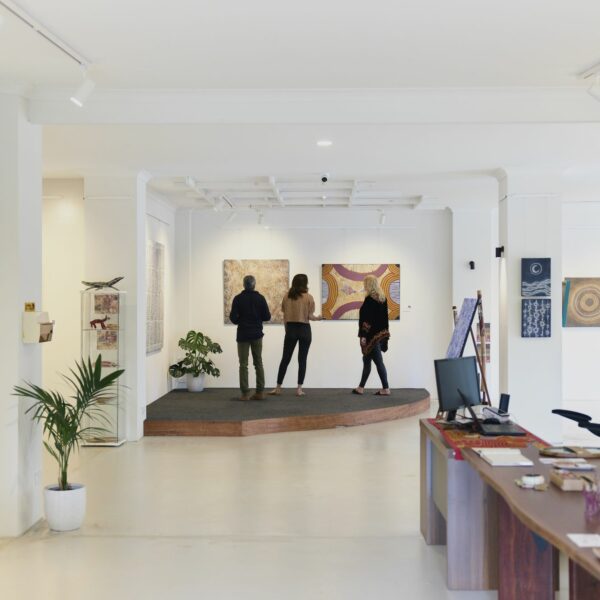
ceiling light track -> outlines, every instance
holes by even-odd
[[[88,60],[40,23],[19,6],[10,0],[0,0],[0,5],[32,29],[48,42],[78,64],[83,69],[87,70],[90,64]]]

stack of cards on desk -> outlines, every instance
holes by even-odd
[[[600,535],[596,534],[567,534],[567,537],[580,548],[600,548]]]
[[[533,462],[525,456],[523,454],[519,449],[503,448],[472,448],[478,455],[492,466],[533,466]]]

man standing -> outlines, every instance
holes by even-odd
[[[237,341],[239,361],[239,375],[241,394],[241,400],[264,400],[265,378],[262,357],[263,322],[271,320],[271,315],[265,298],[255,290],[256,280],[252,275],[246,275],[243,280],[244,290],[233,299],[230,315],[230,320],[237,325]],[[249,351],[252,352],[253,363],[256,373],[256,392],[253,396],[249,397],[248,366]]]

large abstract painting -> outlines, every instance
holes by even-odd
[[[477,309],[477,298],[464,298],[461,309],[456,321],[450,343],[447,349],[446,358],[458,358],[462,357],[466,343],[472,324],[475,313]]]
[[[521,295],[526,298],[537,297],[551,297],[551,258],[539,258],[535,259],[529,258],[523,258],[521,266]]]
[[[332,320],[359,320],[359,310],[365,298],[363,284],[364,278],[369,274],[376,276],[387,298],[389,320],[400,320],[400,264],[322,264],[322,314],[325,319]]]
[[[522,327],[521,336],[524,338],[540,338],[551,337],[551,299],[522,299],[522,317],[521,321]]]
[[[283,324],[283,314],[281,308],[282,299],[289,290],[289,260],[236,260],[226,259],[223,264],[223,273],[224,293],[223,297],[224,307],[224,321],[227,325],[231,323],[229,316],[233,298],[243,290],[243,277],[251,274],[256,280],[256,290],[265,297],[272,316],[270,324]]]
[[[147,271],[146,275],[147,297],[146,334],[146,352],[149,353],[158,351],[163,347],[164,339],[164,245],[158,242],[149,242],[147,245]]]
[[[563,284],[563,311],[562,316],[563,326],[568,327],[600,327],[600,278],[566,278]]]

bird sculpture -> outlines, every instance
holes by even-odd
[[[125,277],[117,277],[106,282],[98,281],[92,281],[94,282],[86,281],[82,281],[83,284],[87,286],[85,290],[98,289],[109,288],[114,289],[118,291],[118,289],[114,286]]]

